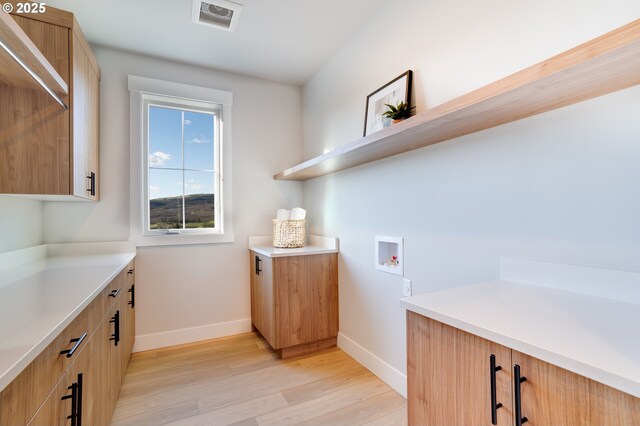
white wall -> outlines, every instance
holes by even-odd
[[[197,333],[181,333],[139,340],[146,348],[158,342],[171,343],[185,336],[204,336],[218,333],[226,328],[206,326],[239,320],[247,328],[250,311],[247,236],[271,233],[271,219],[278,207],[291,207],[302,203],[301,184],[274,182],[271,177],[274,173],[301,160],[301,88],[293,86],[135,55],[101,47],[93,47],[102,71],[101,92],[101,202],[92,204],[45,203],[45,225],[44,240],[48,243],[128,240],[129,236],[129,95],[127,88],[128,74],[231,91],[234,95],[232,141],[232,183],[234,243],[209,245],[139,248],[137,260],[137,336],[205,326]]]
[[[43,220],[43,202],[16,198],[14,197],[2,196],[0,199],[0,253],[8,251],[16,250],[41,244],[43,236],[42,224]]]
[[[341,238],[340,287],[340,330],[347,349],[389,376],[406,374],[404,313],[396,301],[402,294],[402,278],[374,270],[374,234],[405,237],[405,276],[413,280],[414,294],[497,278],[499,256],[522,257],[640,271],[640,122],[637,118],[640,101],[640,86],[590,101],[313,180],[304,184],[305,206],[310,213],[312,232]],[[362,136],[366,95],[409,68],[414,71],[415,99],[419,112],[473,90],[636,19],[640,14],[640,3],[634,0],[602,1],[567,0],[487,1],[389,0],[303,88],[304,126],[304,155],[306,159]]]

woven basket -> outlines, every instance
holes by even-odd
[[[279,220],[273,219],[273,246],[277,248],[297,248],[304,247],[306,238],[306,220]]]

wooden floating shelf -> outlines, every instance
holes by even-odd
[[[472,133],[566,106],[634,86],[640,83],[640,19],[593,40],[476,90],[417,115],[397,124],[332,150],[274,175],[274,179],[304,181]]]
[[[28,67],[57,95],[61,97],[68,95],[68,85],[14,20],[6,13],[0,11],[0,41],[16,55]],[[0,82],[11,86],[22,87],[29,89],[43,90],[42,86],[26,71],[18,63],[7,51],[0,46]]]

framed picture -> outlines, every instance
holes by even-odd
[[[377,131],[390,126],[392,120],[382,115],[388,108],[385,104],[397,105],[402,100],[411,106],[411,95],[412,71],[410,70],[402,74],[369,95],[366,102],[364,136],[366,136]]]

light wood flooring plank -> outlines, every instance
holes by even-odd
[[[343,425],[360,425],[384,415],[391,413],[404,407],[406,403],[405,399],[395,391],[390,390],[380,394],[332,412],[299,424],[299,425],[310,426]]]
[[[359,381],[352,386],[326,394],[318,398],[277,410],[273,412],[256,418],[260,426],[276,426],[297,425],[309,420],[316,418],[334,411],[357,403],[390,390],[388,386],[375,376],[371,376]]]
[[[206,412],[196,416],[187,418],[177,422],[170,423],[171,426],[209,426],[214,425],[225,426],[239,422],[253,419],[257,416],[288,406],[287,402],[281,393],[277,393],[264,396],[237,404],[227,406],[215,411]]]
[[[169,406],[160,409],[137,413],[126,413],[118,412],[117,408],[111,423],[112,426],[129,426],[133,425],[140,426],[157,426],[164,425],[179,419],[193,416],[198,414],[197,400],[192,400]]]
[[[343,388],[353,386],[354,383],[367,377],[370,377],[371,373],[359,364],[346,370],[322,379],[309,383],[300,386],[292,387],[282,391],[283,394],[289,404],[297,404],[320,397],[327,394]]]
[[[402,408],[390,413],[386,415],[373,420],[364,424],[366,426],[406,426],[408,423],[408,414],[406,406],[406,399],[405,402],[405,406]]]
[[[193,344],[134,354],[131,361],[114,414],[112,425],[162,425],[185,426],[234,424],[248,426],[310,424],[356,425],[368,422],[375,426],[406,425],[406,400],[337,347],[316,353],[284,360],[278,359],[259,334],[249,333],[240,335]]]

